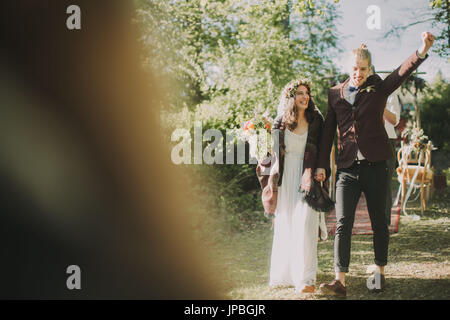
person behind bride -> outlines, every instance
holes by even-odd
[[[274,148],[273,156],[277,165],[272,167],[270,176],[265,178],[270,181],[275,190],[272,194],[276,199],[275,206],[270,207],[265,205],[265,211],[274,216],[274,234],[272,247],[270,271],[270,286],[294,286],[297,293],[313,293],[315,289],[315,283],[318,264],[317,259],[317,248],[318,236],[323,240],[327,238],[327,233],[324,215],[324,211],[330,210],[329,205],[307,203],[308,196],[321,185],[312,181],[318,153],[318,145],[324,120],[322,114],[315,106],[310,93],[310,82],[305,79],[290,81],[282,91],[277,116],[272,127],[272,137],[277,137],[279,148]],[[257,170],[257,174],[260,181],[264,178],[259,164]],[[274,182],[270,180],[275,176]]]

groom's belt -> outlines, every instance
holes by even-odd
[[[353,162],[352,166],[358,165],[361,166],[376,166],[386,164],[386,162],[385,160],[373,162],[366,160],[368,159],[361,160],[357,159]]]

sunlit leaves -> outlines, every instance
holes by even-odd
[[[277,0],[213,0],[209,1],[197,0],[189,1],[173,0],[168,2],[161,0],[146,1],[140,0],[137,15],[148,52],[145,62],[153,67],[160,68],[173,81],[170,89],[172,110],[180,109],[184,104],[197,115],[207,117],[206,121],[213,121],[215,127],[237,126],[255,113],[267,110],[275,113],[278,97],[281,89],[288,81],[301,76],[312,77],[316,103],[324,109],[326,94],[320,94],[328,87],[330,79],[325,79],[331,67],[331,57],[336,46],[336,32],[334,21],[337,17],[334,5],[326,0],[307,0],[299,1]]]

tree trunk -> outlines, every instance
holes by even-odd
[[[418,90],[416,85],[414,85],[414,90],[415,88],[414,94],[414,98],[413,103],[415,108],[416,114],[416,126],[419,130],[421,128],[420,113],[420,111],[417,99],[417,94]]]
[[[416,114],[416,125],[419,130],[421,128],[420,113],[419,104],[418,106],[416,95],[414,96],[414,100],[413,102]]]

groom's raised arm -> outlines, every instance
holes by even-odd
[[[434,37],[430,32],[425,32],[421,34],[422,40],[422,46],[407,59],[395,70],[384,79],[381,85],[381,89],[386,92],[384,93],[388,96],[393,93],[412,72],[418,68],[418,67],[428,56],[427,52],[432,45],[434,41]]]

